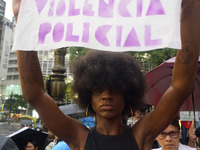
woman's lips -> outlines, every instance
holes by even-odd
[[[110,104],[103,104],[102,106],[101,104],[101,109],[109,111],[109,110],[113,110],[114,108],[114,106]]]
[[[165,145],[165,147],[172,147],[174,145],[172,144],[169,144]]]

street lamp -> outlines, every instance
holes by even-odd
[[[50,80],[48,84],[46,84],[50,86],[46,88],[48,93],[54,100],[58,106],[63,105],[66,103],[64,100],[65,95],[66,91],[66,85],[64,79],[66,76],[63,74],[66,72],[65,61],[65,56],[67,52],[67,48],[66,47],[64,48],[60,48],[55,50],[54,53],[54,67],[52,69],[53,73],[54,74],[50,75]]]

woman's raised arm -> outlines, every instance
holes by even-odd
[[[17,59],[21,85],[22,91],[24,97],[37,112],[38,112],[41,119],[48,129],[60,138],[64,140],[69,145],[71,149],[83,149],[88,132],[88,129],[83,125],[79,123],[73,119],[63,114],[51,97],[45,92],[44,87],[42,75],[39,62],[38,59],[37,52],[35,51],[17,51]],[[21,2],[21,0],[13,0],[13,12],[15,16],[16,20],[17,20],[17,18]]]
[[[140,135],[142,133],[138,133],[136,129],[141,128],[145,129],[142,134],[146,139],[146,145],[150,146],[150,144],[156,137],[159,133],[167,127],[176,115],[184,101],[189,97],[193,90],[194,86],[197,69],[198,60],[200,47],[200,0],[183,0],[182,3],[181,26],[181,33],[182,49],[177,51],[176,61],[174,65],[173,70],[171,85],[162,97],[160,101],[155,110],[150,113],[142,119],[140,121],[135,128],[136,137],[139,136],[140,138],[138,141],[142,141]],[[140,145],[145,144],[144,142]]]

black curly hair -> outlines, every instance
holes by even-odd
[[[73,75],[73,82],[71,88],[72,92],[72,96],[77,98],[76,100],[81,108],[86,109],[91,102],[91,95],[94,88],[102,89],[106,89],[112,92],[120,92],[124,95],[126,105],[124,109],[123,114],[124,115],[131,111],[129,107],[133,109],[137,109],[143,107],[144,105],[143,101],[143,97],[145,89],[145,83],[144,76],[139,65],[135,59],[130,55],[126,53],[122,52],[111,52],[96,50],[89,50],[86,55],[75,61],[70,64],[70,68]],[[91,106],[90,107],[89,112],[94,113]]]
[[[180,131],[179,119],[177,117],[169,124],[175,127]]]

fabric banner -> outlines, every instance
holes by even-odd
[[[193,111],[180,111],[180,120],[183,121],[190,121],[194,120],[194,115],[195,117],[195,121],[199,121],[200,113],[199,111],[195,111],[195,116]]]
[[[21,6],[17,23],[13,50],[47,50],[72,46],[78,46],[102,50],[119,51],[144,51],[162,48],[166,47],[170,48],[181,49],[180,30],[180,22],[181,0],[175,0],[171,1],[167,0],[23,0]]]

